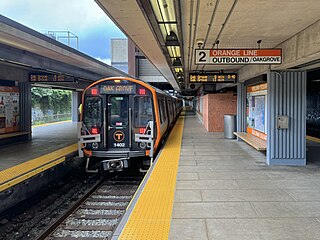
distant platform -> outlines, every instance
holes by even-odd
[[[33,128],[33,137],[32,141],[1,146],[0,173],[0,191],[2,195],[2,200],[0,203],[0,213],[29,197],[40,189],[47,186],[46,185],[62,176],[75,165],[79,164],[79,161],[73,161],[72,157],[77,155],[77,123],[68,122],[63,122],[38,126]]]
[[[44,155],[66,147],[71,145],[77,143],[77,123],[73,123],[70,121],[61,122],[41,125],[32,128],[32,141],[19,143],[15,144],[5,145],[0,147],[1,151],[0,167],[0,171],[4,170],[17,165]]]

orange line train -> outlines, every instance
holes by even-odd
[[[101,169],[104,171],[120,171],[126,168],[130,168],[137,167],[144,170],[152,162],[154,154],[159,150],[160,144],[175,122],[182,109],[182,100],[172,96],[142,81],[136,79],[123,77],[116,77],[114,78],[106,78],[95,82],[85,89],[82,96],[81,115],[81,127],[79,130],[79,155],[87,157],[87,171],[94,171],[89,169],[89,162],[93,159],[101,163]]]

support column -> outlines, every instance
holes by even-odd
[[[32,132],[31,110],[31,83],[29,82],[19,82],[18,84],[20,91],[20,131],[25,132],[29,132],[28,136],[28,140],[31,140]]]
[[[246,88],[244,84],[245,83],[238,83],[237,88],[237,132],[245,132],[246,130]]]
[[[306,165],[306,71],[283,71],[279,72],[271,71],[268,75],[267,112],[267,163],[270,165]],[[288,116],[289,124],[287,129],[277,129],[277,116]]]
[[[80,121],[80,117],[78,109],[81,102],[81,92],[79,92],[73,91],[72,94],[72,122],[78,122]]]

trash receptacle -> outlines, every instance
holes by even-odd
[[[224,115],[224,138],[229,139],[234,139],[237,137],[232,133],[236,131],[236,115],[227,114],[229,115]]]

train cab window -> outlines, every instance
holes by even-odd
[[[88,127],[101,127],[102,125],[102,101],[100,97],[86,97],[84,106],[83,119],[84,124]]]
[[[142,97],[135,97],[134,100],[134,121],[135,127],[146,127],[148,123],[148,122],[153,120],[153,115],[151,98],[149,97],[144,96]]]
[[[128,97],[120,96],[111,96],[109,100],[111,117],[111,125],[114,126],[127,126],[128,124]]]

